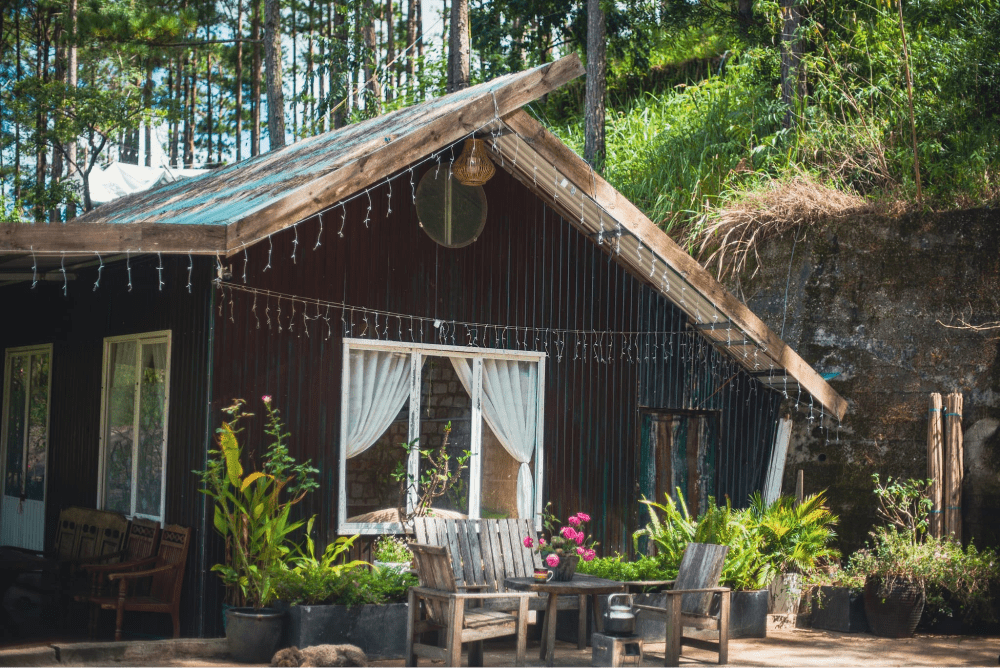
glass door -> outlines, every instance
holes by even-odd
[[[132,516],[162,521],[165,486],[167,402],[169,336],[161,333],[134,337],[121,337],[106,340],[104,403],[102,435],[103,483],[101,508]]]
[[[44,528],[51,374],[51,345],[9,349],[5,355],[3,408],[0,429],[0,445],[2,449],[2,497],[0,501],[0,543],[39,551],[44,549]]]

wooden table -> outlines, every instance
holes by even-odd
[[[603,631],[603,622],[598,614],[597,595],[624,592],[624,586],[622,582],[610,580],[582,574],[575,574],[572,580],[566,582],[556,581],[540,582],[531,577],[506,578],[505,582],[507,587],[514,590],[547,593],[548,599],[545,614],[545,628],[542,634],[540,653],[540,659],[545,660],[547,666],[554,666],[554,648],[556,636],[557,600],[560,595],[574,595],[579,597],[578,628],[578,648],[583,650],[586,646],[587,596],[591,597],[590,608],[594,613],[596,631]]]

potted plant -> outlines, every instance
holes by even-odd
[[[872,529],[870,546],[853,554],[847,567],[857,578],[864,578],[864,604],[868,622],[874,635],[888,637],[910,637],[916,628],[926,604],[930,601],[936,613],[952,614],[951,603],[971,614],[990,614],[989,584],[997,578],[996,555],[991,551],[980,553],[971,545],[965,549],[949,537],[937,538],[927,536],[928,515],[932,505],[926,491],[931,481],[887,479],[883,484],[876,473],[873,478],[879,516],[888,524]]]
[[[678,502],[667,496],[663,505],[643,498],[642,502],[649,507],[650,521],[645,527],[635,532],[632,539],[638,552],[642,541],[647,541],[647,546],[665,565],[665,572],[676,572],[687,544],[692,542],[728,545],[729,549],[719,584],[733,588],[730,601],[730,638],[766,637],[768,593],[766,588],[776,572],[772,560],[764,551],[764,541],[753,515],[749,510],[733,510],[728,500],[725,506],[718,506],[711,497],[704,513],[695,519],[689,514],[683,494],[677,489]]]
[[[419,583],[411,573],[387,569],[378,569],[363,561],[347,561],[342,558],[358,536],[349,538],[339,538],[327,547],[322,557],[316,558],[312,541],[307,538],[306,550],[292,560],[293,568],[277,570],[274,574],[274,587],[279,597],[288,604],[289,619],[286,640],[287,644],[302,647],[317,645],[349,643],[360,647],[370,658],[397,659],[405,656],[408,588]]]
[[[551,501],[546,505],[543,515],[543,524],[550,538],[539,537],[537,546],[530,535],[523,538],[524,545],[541,553],[543,562],[552,575],[551,579],[555,581],[570,581],[573,577],[580,559],[591,562],[596,556],[594,537],[585,534],[586,523],[591,519],[588,514],[580,512],[568,518],[566,524],[556,529],[559,520],[550,513]]]
[[[318,485],[312,476],[318,471],[307,462],[298,465],[288,453],[286,442],[288,437],[270,395],[262,398],[267,414],[266,434],[272,439],[262,460],[262,470],[244,474],[239,422],[253,414],[244,411],[245,400],[239,399],[223,411],[229,416],[217,431],[218,448],[210,450],[206,470],[194,472],[202,478],[204,492],[214,503],[214,526],[225,542],[226,562],[211,567],[225,583],[228,605],[225,626],[231,654],[237,661],[261,663],[269,662],[280,641],[283,628],[283,614],[266,606],[274,600],[273,574],[278,571],[291,551],[290,535],[304,523],[290,519],[290,508]]]
[[[804,578],[804,583],[810,616],[809,624],[813,628],[847,633],[870,632],[865,612],[863,592],[865,577],[861,577],[849,570],[832,565],[824,569],[817,569]]]
[[[830,545],[836,535],[833,528],[839,519],[826,506],[825,491],[804,498],[800,504],[792,496],[782,496],[767,505],[759,493],[752,494],[749,510],[753,520],[754,530],[761,535],[762,549],[776,574],[769,586],[768,613],[789,616],[798,615],[806,578],[820,567],[839,561],[840,553]]]
[[[373,563],[376,568],[401,572],[408,571],[411,566],[412,556],[409,550],[405,539],[387,535],[382,535],[373,544]]]

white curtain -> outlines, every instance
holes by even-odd
[[[517,497],[518,517],[523,518],[532,518],[533,481],[529,464],[534,453],[537,424],[537,363],[494,359],[483,359],[483,387],[482,408],[484,418],[506,451],[520,463],[517,482]],[[469,359],[451,357],[451,361],[461,382],[468,393],[472,394],[472,367]]]
[[[349,353],[349,397],[347,449],[347,458],[355,457],[371,447],[387,429],[409,397],[411,358],[408,354],[369,350],[354,350]]]

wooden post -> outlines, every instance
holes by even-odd
[[[797,472],[796,485],[795,489],[796,505],[800,505],[804,499],[804,470],[800,469]]]
[[[928,492],[933,505],[930,514],[929,529],[931,537],[940,538],[943,534],[944,523],[943,504],[944,461],[943,454],[942,398],[939,393],[932,393],[930,397],[928,417],[927,466],[927,477],[931,482]]]
[[[952,536],[957,542],[962,540],[961,509],[962,483],[964,461],[961,425],[962,421],[963,398],[961,393],[948,394],[945,404],[945,433],[946,445],[944,461],[945,470],[944,507],[945,511],[944,534]]]

